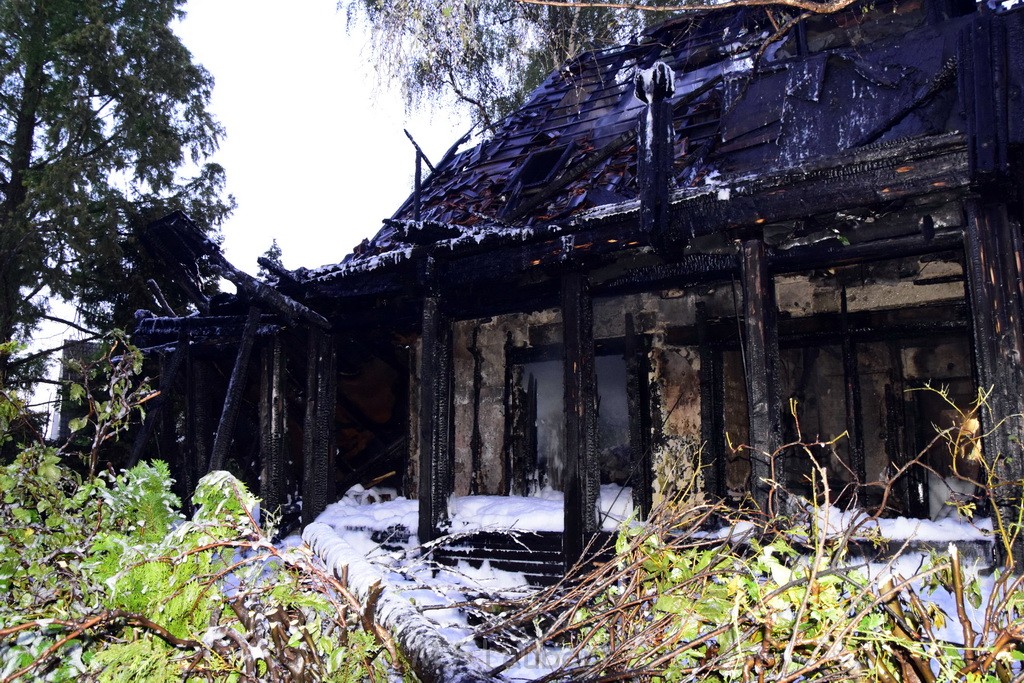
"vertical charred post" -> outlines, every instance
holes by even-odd
[[[862,402],[857,346],[851,336],[848,321],[848,309],[846,288],[843,284],[841,291],[842,354],[844,373],[846,424],[850,439],[850,467],[857,478],[856,487],[861,487],[866,481],[866,472]]]
[[[284,357],[279,333],[262,349],[261,356],[260,422],[261,430],[260,442],[261,460],[260,493],[264,515],[273,513],[279,509],[284,501],[285,466],[286,462],[285,443],[286,407],[284,380],[285,376]]]
[[[214,441],[213,449],[210,457],[208,471],[218,470],[223,468],[227,453],[232,441],[236,422],[247,378],[250,359],[261,315],[260,309],[256,306],[250,306],[240,342],[236,359],[229,382],[226,397]]]
[[[962,29],[958,43],[958,86],[960,102],[963,107],[967,126],[967,138],[970,169],[975,179],[998,180],[1009,171],[1009,66],[1009,53],[1004,19],[983,10],[976,14],[972,21]]]
[[[1001,484],[991,494],[1004,524],[1016,519],[1023,504],[1021,482],[1024,476],[1021,447],[1024,437],[1021,415],[1024,411],[1024,334],[1022,330],[1024,287],[1021,262],[1024,257],[1019,214],[1011,216],[1006,202],[1013,201],[1019,207],[1019,183],[1014,180],[1010,166],[1010,107],[1009,50],[1005,17],[981,10],[961,32],[958,47],[959,98],[966,118],[970,170],[979,197],[966,201],[967,221],[964,240],[968,293],[972,314],[975,367],[979,389],[990,393],[982,413],[985,457]],[[1013,548],[1000,548],[1002,559],[1024,567],[1024,538],[1018,536]]]
[[[1023,501],[1020,482],[1024,479],[1021,446],[1024,440],[1021,415],[1024,411],[1024,335],[1021,328],[1023,302],[1021,261],[1024,256],[1020,225],[1008,216],[1006,204],[973,199],[967,202],[967,225],[965,233],[967,280],[972,313],[977,384],[982,391],[989,392],[982,414],[985,458],[1002,485],[990,492],[1005,523],[1016,518]],[[1024,566],[1024,539],[1019,539],[1010,553],[1016,566]]]
[[[442,298],[436,275],[436,264],[432,257],[428,262],[427,282],[428,292],[424,299],[422,318],[422,334],[420,439],[419,504],[419,541],[423,544],[440,536],[448,521],[448,504],[454,484],[453,386],[454,382],[453,343],[453,327],[451,318],[442,309]]]
[[[189,343],[185,360],[186,387],[185,392],[185,438],[183,448],[183,465],[179,476],[182,482],[182,488],[189,493],[183,499],[183,511],[187,515],[191,515],[191,495],[195,488],[201,472],[205,466],[210,444],[210,385],[208,375],[209,369],[208,364],[197,358],[197,350]]]
[[[509,426],[508,438],[510,446],[508,468],[510,475],[510,495],[527,496],[529,492],[531,474],[537,470],[537,380],[532,374],[523,386],[524,372],[522,366],[510,366],[508,387],[510,392],[509,413],[512,418],[506,421]]]
[[[565,439],[565,454],[566,462],[563,551],[564,561],[567,569],[580,559],[592,535],[598,530],[597,503],[600,482],[597,458],[597,386],[593,324],[593,306],[587,277],[584,273],[574,270],[562,275],[561,290],[564,341],[564,408],[566,424]]]
[[[159,395],[151,402],[142,426],[135,438],[129,458],[125,465],[126,468],[131,468],[140,461],[156,427],[171,412],[166,406],[170,402],[175,382],[183,366],[188,346],[188,332],[183,329],[179,336],[175,347],[169,358],[164,353],[161,357],[160,366],[160,381],[158,387]],[[160,431],[167,432],[166,428]]]
[[[471,495],[478,495],[486,492],[482,468],[483,437],[480,422],[480,407],[483,382],[483,353],[479,345],[479,327],[474,326],[469,351],[473,361],[472,392],[472,428],[470,441],[471,471],[470,491]]]
[[[726,491],[724,444],[722,442],[724,433],[722,397],[724,392],[721,353],[712,345],[706,306],[705,302],[698,302],[696,308],[696,319],[700,359],[699,381],[700,385],[701,433],[702,446],[700,467],[704,477],[705,489],[715,501],[724,499]]]
[[[779,379],[779,355],[777,317],[774,283],[767,270],[767,261],[763,242],[757,238],[742,243],[742,266],[744,321],[744,351],[749,422],[750,472],[750,486],[754,500],[761,510],[770,515],[777,511],[772,496],[773,487],[785,481],[782,469],[783,459],[778,452],[781,445],[781,413]]]
[[[310,327],[308,341],[306,391],[306,403],[304,419],[303,449],[302,524],[307,525],[313,522],[331,501],[335,493],[334,428],[336,397],[336,352],[333,336],[319,329]]]
[[[674,93],[674,72],[665,62],[657,62],[651,68],[638,71],[634,78],[635,96],[647,105],[642,111],[638,126],[638,169],[640,192],[640,218],[642,234],[656,247],[663,247],[665,243],[669,202],[669,192],[674,150],[673,145],[672,107],[669,100]]]
[[[637,332],[632,314],[626,314],[625,356],[627,367],[627,389],[631,480],[634,506],[643,520],[651,513],[653,495],[652,432],[650,402],[650,370],[649,347],[648,340]]]

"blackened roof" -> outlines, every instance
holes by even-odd
[[[780,172],[867,145],[963,130],[962,113],[956,105],[956,45],[958,30],[967,18],[931,22],[922,0],[855,4],[840,13],[812,17],[776,37],[787,15],[762,9],[726,10],[669,21],[626,45],[585,53],[549,76],[522,108],[506,119],[492,137],[441,162],[425,184],[420,200],[422,221],[413,223],[413,199],[408,200],[388,225],[341,264],[304,274],[323,281],[404,261],[419,246],[436,242],[473,243],[500,236],[528,238],[536,233],[557,232],[598,208],[627,207],[637,199],[636,126],[642,103],[633,96],[633,73],[662,60],[675,70],[674,120],[675,140],[674,189],[711,189],[727,180]]]

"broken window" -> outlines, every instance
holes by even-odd
[[[536,495],[545,491],[564,491],[566,474],[563,364],[560,359],[526,362],[515,366],[512,373],[514,378],[512,390],[519,396],[514,400],[511,429],[513,470],[518,473],[519,483],[513,482],[513,493]],[[597,449],[601,483],[625,486],[635,477],[631,463],[629,436],[629,412],[627,402],[627,364],[621,355],[600,355],[595,359],[598,385],[598,430]]]

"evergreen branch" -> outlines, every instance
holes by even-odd
[[[23,668],[3,679],[3,683],[12,683],[40,666],[66,644],[88,631],[101,626],[109,626],[119,623],[149,631],[173,647],[181,649],[198,649],[203,646],[198,641],[178,638],[161,626],[141,615],[117,609],[105,611],[76,625],[71,632],[50,646],[38,657]],[[14,628],[18,630],[24,630],[21,626],[27,628],[46,625],[37,620]],[[48,623],[66,626],[71,626],[66,622],[51,621]],[[6,631],[15,632],[13,628]]]

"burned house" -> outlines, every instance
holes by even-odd
[[[139,439],[176,464],[186,487],[201,471],[231,462],[257,486],[269,509],[301,497],[304,522],[354,483],[386,485],[419,502],[418,537],[423,542],[445,534],[452,495],[563,496],[564,521],[557,535],[565,561],[575,559],[602,524],[599,501],[605,488],[630,496],[640,516],[661,496],[693,483],[706,497],[749,501],[772,512],[778,489],[811,496],[812,461],[823,465],[841,502],[922,518],[942,514],[952,463],[932,446],[935,428],[986,392],[981,431],[1024,411],[1021,166],[1024,137],[1024,11],[954,0],[878,0],[826,14],[755,8],[681,16],[621,46],[584,53],[551,75],[490,137],[467,149],[453,147],[377,234],[334,266],[288,271],[276,266],[268,284],[233,270],[180,213],[151,225],[148,238],[185,290],[194,289],[195,262],[205,259],[240,286],[229,301],[209,302],[194,290],[199,316],[142,315],[136,337],[163,365],[166,406],[179,402],[183,417],[175,423],[155,411]],[[983,439],[985,458],[1008,481],[1022,478],[1021,425],[1012,419]],[[1019,505],[1019,486],[1000,488],[996,506],[1007,512]],[[929,468],[906,466],[920,455]]]

